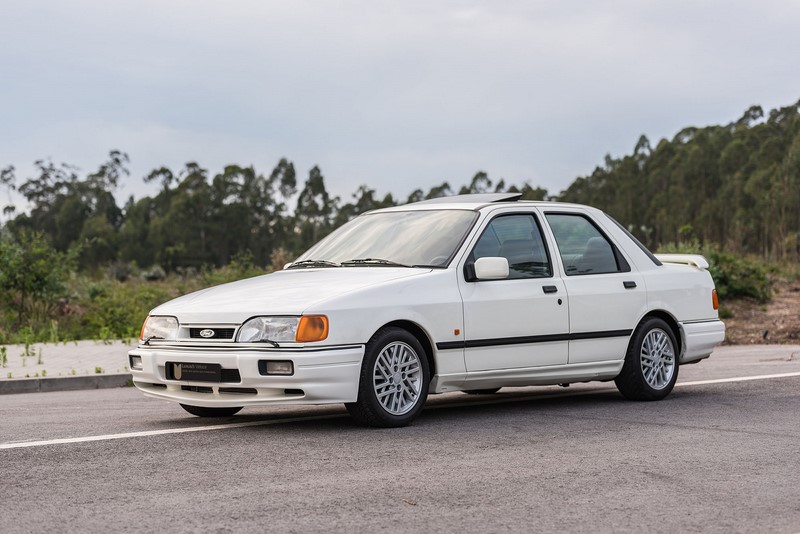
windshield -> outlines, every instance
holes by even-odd
[[[477,217],[477,212],[465,210],[434,210],[430,211],[402,211],[365,214],[345,224],[299,257],[295,263],[305,262],[310,266],[324,266],[321,262],[332,262],[349,266],[368,265],[396,265],[436,267],[445,267],[449,262]],[[370,260],[354,262],[352,260]]]

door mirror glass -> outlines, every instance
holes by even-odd
[[[509,265],[508,260],[504,257],[483,257],[476,260],[474,266],[476,278],[479,280],[491,280],[504,279],[509,276]]]

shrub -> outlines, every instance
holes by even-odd
[[[131,279],[124,283],[114,280],[91,284],[86,292],[86,299],[80,303],[84,310],[81,320],[82,329],[79,337],[86,337],[108,341],[112,339],[129,339],[138,337],[141,325],[148,312],[155,306],[176,296],[163,284],[155,284]]]
[[[718,246],[713,244],[701,244],[695,240],[684,243],[670,243],[659,248],[659,253],[703,254],[709,262],[709,271],[715,283],[720,299],[732,299],[746,297],[752,298],[762,303],[771,300],[773,282],[769,275],[769,269],[760,260],[720,251]]]

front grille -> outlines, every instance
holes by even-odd
[[[241,388],[223,387],[219,387],[219,393],[249,395],[257,395],[258,391],[254,388]]]
[[[221,382],[230,383],[232,382],[235,383],[241,382],[240,374],[238,369],[229,369],[221,368]]]
[[[190,328],[190,338],[195,339],[233,339],[235,328]],[[213,335],[209,336],[202,336],[200,333],[207,330],[213,332]]]
[[[202,393],[213,393],[213,388],[206,386],[181,386],[182,391],[188,391]]]

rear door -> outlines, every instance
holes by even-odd
[[[602,231],[601,226],[590,214],[578,209],[561,208],[557,211],[545,211],[545,216],[558,249],[558,257],[562,264],[566,289],[569,299],[569,364],[623,359],[631,332],[646,309],[646,289],[642,275],[633,270],[617,245]]]

